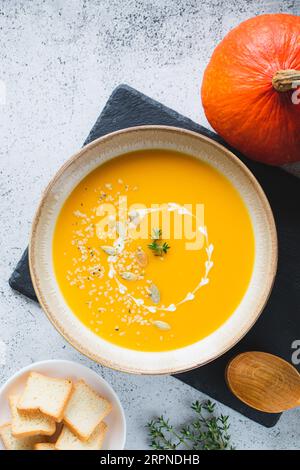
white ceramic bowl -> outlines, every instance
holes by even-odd
[[[162,126],[144,126],[116,132],[103,137],[86,146],[70,159],[58,172],[45,191],[34,220],[30,245],[30,269],[34,287],[40,303],[52,323],[73,346],[89,357],[102,364],[112,368],[129,372],[151,374],[176,373],[194,368],[215,359],[229,349],[241,339],[257,320],[266,302],[272,287],[277,265],[277,241],[275,225],[269,204],[260,186],[252,174],[240,160],[224,147],[209,139],[193,132],[181,129]],[[57,284],[53,268],[52,251],[53,233],[57,217],[64,202],[75,186],[91,171],[105,162],[122,154],[133,151],[154,148],[175,150],[193,156],[214,166],[229,179],[241,196],[249,211],[255,235],[255,259],[252,277],[248,288],[243,298],[233,314],[220,328],[204,339],[186,347],[166,352],[140,352],[120,347],[102,339],[82,324],[69,308]]]
[[[108,430],[103,445],[103,450],[120,450],[124,449],[126,438],[126,424],[125,415],[122,406],[118,397],[112,388],[100,375],[88,368],[80,364],[66,360],[48,360],[34,363],[22,369],[11,377],[0,389],[0,425],[10,421],[11,417],[9,408],[8,399],[9,395],[13,393],[21,393],[24,388],[28,374],[32,371],[40,372],[46,375],[61,378],[69,378],[74,381],[82,379],[88,384],[97,392],[109,400],[112,404],[112,410],[105,420],[108,426]],[[2,442],[0,439],[0,450],[5,450]]]

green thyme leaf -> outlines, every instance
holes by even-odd
[[[155,256],[162,256],[167,253],[170,248],[170,246],[165,242],[161,243],[160,240],[160,239],[155,238],[149,245],[148,243],[148,248],[152,250]],[[156,229],[154,230],[159,230],[159,234],[157,231],[156,235],[160,235],[161,237],[161,231],[160,229]]]
[[[150,440],[150,445],[153,449],[160,450],[174,450],[178,449],[199,450],[232,450],[234,449],[230,443],[229,424],[229,417],[223,415],[215,416],[215,403],[208,401],[201,403],[197,401],[191,405],[191,409],[195,412],[196,417],[192,422],[187,425],[183,425],[179,431],[176,431],[174,427],[170,424],[169,420],[161,416],[151,421],[147,424]]]

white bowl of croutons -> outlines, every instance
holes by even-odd
[[[120,450],[124,449],[126,437],[126,424],[124,411],[117,395],[108,383],[94,371],[80,364],[66,360],[48,360],[34,363],[22,369],[9,379],[0,389],[0,450]]]

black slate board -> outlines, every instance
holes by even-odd
[[[274,353],[291,362],[293,340],[300,339],[300,219],[299,215],[300,199],[300,180],[278,168],[270,167],[250,161],[238,153],[234,151],[255,175],[265,191],[273,210],[277,226],[279,242],[279,260],[278,271],[273,291],[266,307],[258,322],[240,343],[216,361],[201,368],[175,376],[179,379],[236,410],[253,420],[267,427],[273,427],[279,419],[280,414],[267,414],[255,411],[240,402],[228,391],[224,379],[224,371],[228,360],[240,352],[250,350],[258,350]],[[228,147],[219,136],[194,122],[131,88],[124,84],[115,89],[85,142],[86,144],[99,137],[113,131],[129,127],[147,124],[164,124],[189,129],[210,137]],[[28,263],[28,253],[26,249],[9,281],[11,287],[32,299],[37,300],[30,278]]]

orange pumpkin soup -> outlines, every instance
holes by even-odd
[[[123,347],[144,351],[165,351],[187,346],[211,334],[227,320],[239,304],[249,284],[254,264],[254,235],[249,214],[240,196],[229,180],[211,166],[187,155],[165,150],[146,150],[123,155],[104,164],[85,177],[72,192],[63,205],[56,224],[53,241],[53,257],[55,273],[62,293],[74,314],[90,329],[102,338]]]

